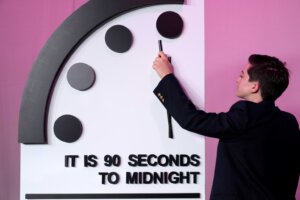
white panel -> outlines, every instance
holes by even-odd
[[[48,145],[21,145],[21,199],[25,199],[25,194],[40,193],[38,194],[48,193],[162,193],[201,193],[201,199],[205,199],[205,158],[204,137],[183,130],[173,119],[174,139],[168,138],[167,112],[152,92],[160,80],[152,68],[152,63],[158,51],[158,39],[162,39],[164,51],[172,57],[175,73],[191,98],[196,105],[203,108],[204,100],[204,2],[199,0],[194,0],[185,5],[169,5],[149,7],[131,12],[114,19],[96,31],[79,47],[66,64],[58,80],[53,93],[48,119]],[[127,162],[129,154],[185,154],[189,155],[196,154],[201,157],[201,165],[197,167],[130,167]],[[196,171],[201,172],[197,184],[125,184],[125,173],[139,171],[159,172],[182,171]],[[74,143],[66,143],[59,140],[54,135],[53,128],[56,118],[66,114],[71,114],[80,119],[83,125],[83,133],[79,140]],[[93,67],[96,73],[96,81],[93,87],[86,91],[79,91],[74,89],[68,84],[66,76],[69,69],[74,63],[83,62]],[[123,25],[131,30],[134,40],[132,47],[128,52],[121,54],[111,51],[105,44],[104,37],[107,30],[112,26],[117,24]],[[180,14],[184,21],[184,31],[180,37],[172,40],[163,38],[156,31],[156,20],[161,13],[172,10]],[[98,172],[117,172],[122,180],[117,184],[102,184]],[[106,154],[112,155],[117,154],[121,156],[122,162],[119,167],[104,167],[103,158]],[[84,167],[84,155],[96,155],[98,159],[98,167]],[[79,155],[76,167],[64,167],[65,155]]]

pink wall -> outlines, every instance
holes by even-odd
[[[300,0],[294,0],[285,1],[279,0],[253,0],[249,1],[243,0],[209,0],[205,2],[205,46],[206,94],[205,98],[206,106],[206,110],[216,112],[227,111],[232,104],[238,100],[235,96],[235,81],[242,68],[247,61],[248,56],[253,53],[268,54],[278,57],[283,60],[286,61],[291,72],[291,83],[285,94],[278,100],[277,105],[283,110],[289,111],[295,115],[300,123],[300,106],[299,102],[300,96],[299,90],[300,82],[300,19]],[[217,140],[207,138],[206,141],[206,192],[209,197],[213,177],[216,153]],[[298,186],[297,200],[300,200],[300,186]]]
[[[0,200],[15,200],[19,199],[19,169],[20,149],[17,141],[18,125],[18,115],[22,93],[29,73],[32,65],[42,47],[51,34],[59,25],[66,18],[77,8],[87,0],[0,0],[0,56],[1,60],[0,75]]]
[[[254,53],[271,54],[287,61],[292,75],[291,83],[287,91],[277,103],[282,109],[294,113],[300,122],[300,104],[296,102],[300,95],[296,88],[300,83],[300,68],[296,66],[299,62],[300,43],[300,0],[289,0],[284,3],[280,0],[253,0],[249,1],[233,0],[227,0],[215,1],[205,1],[206,81],[206,110],[218,112],[227,110],[238,99],[234,96],[235,86],[235,80],[246,61],[249,54]],[[0,199],[13,200],[19,199],[19,168],[20,150],[17,140],[18,115],[21,98],[24,86],[32,65],[43,45],[59,24],[86,0],[0,0],[0,56],[1,60],[0,75]],[[218,141],[211,139],[206,139],[207,200],[210,192],[215,162],[216,145]],[[296,198],[300,200],[300,187]]]

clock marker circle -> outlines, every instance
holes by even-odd
[[[80,138],[83,129],[82,124],[79,119],[71,115],[63,115],[56,120],[54,126],[54,132],[56,137],[60,140],[64,142],[71,143],[76,141]]]
[[[133,39],[131,31],[126,27],[122,25],[114,25],[116,26],[112,26],[106,33],[105,37],[105,41],[107,45],[111,50],[116,52],[119,53],[123,53],[129,50],[132,44]]]
[[[158,18],[156,22],[156,27],[158,31],[162,36],[167,38],[172,39],[179,37],[181,35],[183,28],[183,21],[180,15],[176,13],[171,11],[167,11],[167,12],[162,13]]]
[[[95,81],[95,72],[93,69],[93,68],[86,64],[82,63],[76,63],[69,69],[67,75],[67,79],[70,85],[74,88],[81,91],[84,91],[92,87]]]

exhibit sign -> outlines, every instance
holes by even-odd
[[[153,92],[160,79],[152,68],[152,64],[159,51],[163,50],[171,59],[175,74],[194,104],[200,108],[204,107],[204,0],[191,0],[187,2],[180,0],[113,0],[101,1],[93,0],[88,2],[72,14],[51,36],[34,64],[25,89],[20,112],[19,139],[21,146],[21,200],[30,199],[158,199],[205,199],[205,142],[203,136],[184,130],[167,114],[166,110]]]

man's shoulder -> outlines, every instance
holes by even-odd
[[[243,114],[248,116],[247,119],[251,121],[255,119],[256,122],[259,118],[259,120],[263,120],[267,118],[272,118],[274,117],[278,119],[284,123],[299,129],[299,125],[297,120],[295,116],[291,113],[280,109],[276,106],[274,102],[266,102],[256,103],[249,101],[243,100],[241,100],[234,103],[229,110],[234,112],[239,111],[238,113],[243,113]]]
[[[280,110],[280,112],[281,118],[285,120],[285,123],[289,122],[291,125],[292,126],[296,126],[294,127],[299,129],[299,125],[297,120],[296,118],[292,113],[285,111]]]
[[[232,108],[239,107],[243,107],[250,102],[244,100],[240,100],[236,102],[230,107]]]
[[[256,112],[256,111],[265,110],[274,110],[281,111],[276,107],[274,102],[268,102],[264,101],[259,103],[257,103],[245,100],[240,100],[233,104],[230,109],[243,109]]]
[[[233,104],[230,109],[228,113],[231,118],[235,119],[235,121],[242,121],[245,128],[247,127],[254,126],[260,124],[268,119],[270,120],[273,116],[277,115],[279,109],[275,107],[274,103],[265,102],[257,103],[249,101],[244,100],[240,100]]]
[[[291,113],[286,111],[280,110],[280,112],[283,117],[291,119],[296,120],[296,117]]]
[[[239,109],[243,109],[245,110],[257,105],[258,104],[248,101],[244,100],[240,100],[236,102],[231,106],[230,110]]]

